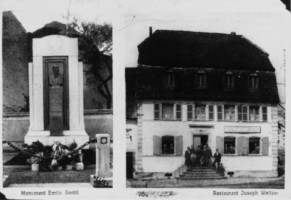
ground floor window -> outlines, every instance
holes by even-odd
[[[225,137],[224,140],[224,153],[227,154],[235,154],[235,137]]]
[[[249,139],[249,154],[259,154],[260,152],[260,138],[256,137],[252,137],[250,138]]]
[[[174,154],[174,137],[172,136],[163,136],[162,139],[162,154]]]

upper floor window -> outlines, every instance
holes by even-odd
[[[206,105],[195,105],[195,120],[206,120]]]
[[[262,120],[263,122],[267,122],[268,120],[268,116],[267,107],[262,107]]]
[[[260,119],[259,106],[250,106],[249,109],[249,120],[252,121],[260,121]]]
[[[194,84],[198,87],[206,87],[207,85],[207,77],[206,73],[202,70],[200,70],[196,73],[195,78],[195,83],[197,84]]]
[[[165,103],[163,104],[154,104],[154,119],[157,120],[181,120],[182,118],[182,105],[180,104]]]
[[[255,90],[259,88],[259,78],[257,73],[252,73],[251,75],[250,73],[249,84],[251,90]]]
[[[235,119],[235,106],[233,106],[225,105],[224,108],[224,120],[230,121],[234,121]]]
[[[174,118],[174,110],[173,108],[174,104],[162,104],[162,119],[165,120],[173,120]]]
[[[238,121],[248,121],[248,107],[243,105],[244,106],[238,106]]]
[[[208,105],[208,119],[209,121],[213,121],[214,119],[214,106],[212,105]]]
[[[174,87],[175,85],[175,76],[173,72],[167,72],[164,76],[164,83],[166,87]]]
[[[225,81],[225,86],[227,89],[231,89],[234,88],[234,76],[233,72],[229,71],[226,72]]]

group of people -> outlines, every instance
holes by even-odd
[[[221,154],[220,154],[218,149],[216,149],[216,151],[212,157],[212,152],[208,144],[204,144],[206,145],[199,145],[195,148],[193,144],[191,147],[187,147],[187,149],[185,152],[185,165],[189,168],[195,166],[215,166],[217,169],[219,165],[220,167],[221,159]]]

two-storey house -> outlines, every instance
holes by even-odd
[[[266,52],[243,36],[235,33],[228,34],[165,30],[157,30],[142,42],[138,47],[139,55],[137,68],[126,68],[127,135],[132,139],[128,143],[127,156],[128,160],[129,178],[132,172],[172,173],[184,164],[184,153],[187,147],[208,144],[213,152],[217,149],[222,153],[222,162],[227,172],[234,172],[234,176],[244,175],[259,176],[277,176],[278,119],[277,108],[279,101],[275,72]]]

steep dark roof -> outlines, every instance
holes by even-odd
[[[127,118],[132,118],[136,117],[136,102],[139,100],[173,100],[202,101],[227,102],[250,103],[268,103],[275,104],[279,103],[279,99],[275,73],[271,72],[261,71],[257,72],[259,79],[259,87],[256,91],[249,89],[249,78],[252,71],[242,70],[232,70],[235,82],[235,87],[231,90],[225,88],[225,75],[227,70],[219,69],[203,69],[207,76],[207,88],[200,88],[195,85],[195,75],[199,69],[189,68],[172,68],[170,72],[175,75],[175,87],[166,87],[163,82],[165,73],[169,73],[169,69],[161,67],[148,67],[140,66],[136,68],[126,68],[126,88]]]
[[[211,33],[167,30],[157,30],[149,37],[144,40],[138,47],[139,52],[138,63],[144,65],[170,67],[199,68],[209,68],[232,69],[256,70],[267,71],[276,71],[268,58],[268,54],[260,48],[244,37],[240,35],[232,34]]]

